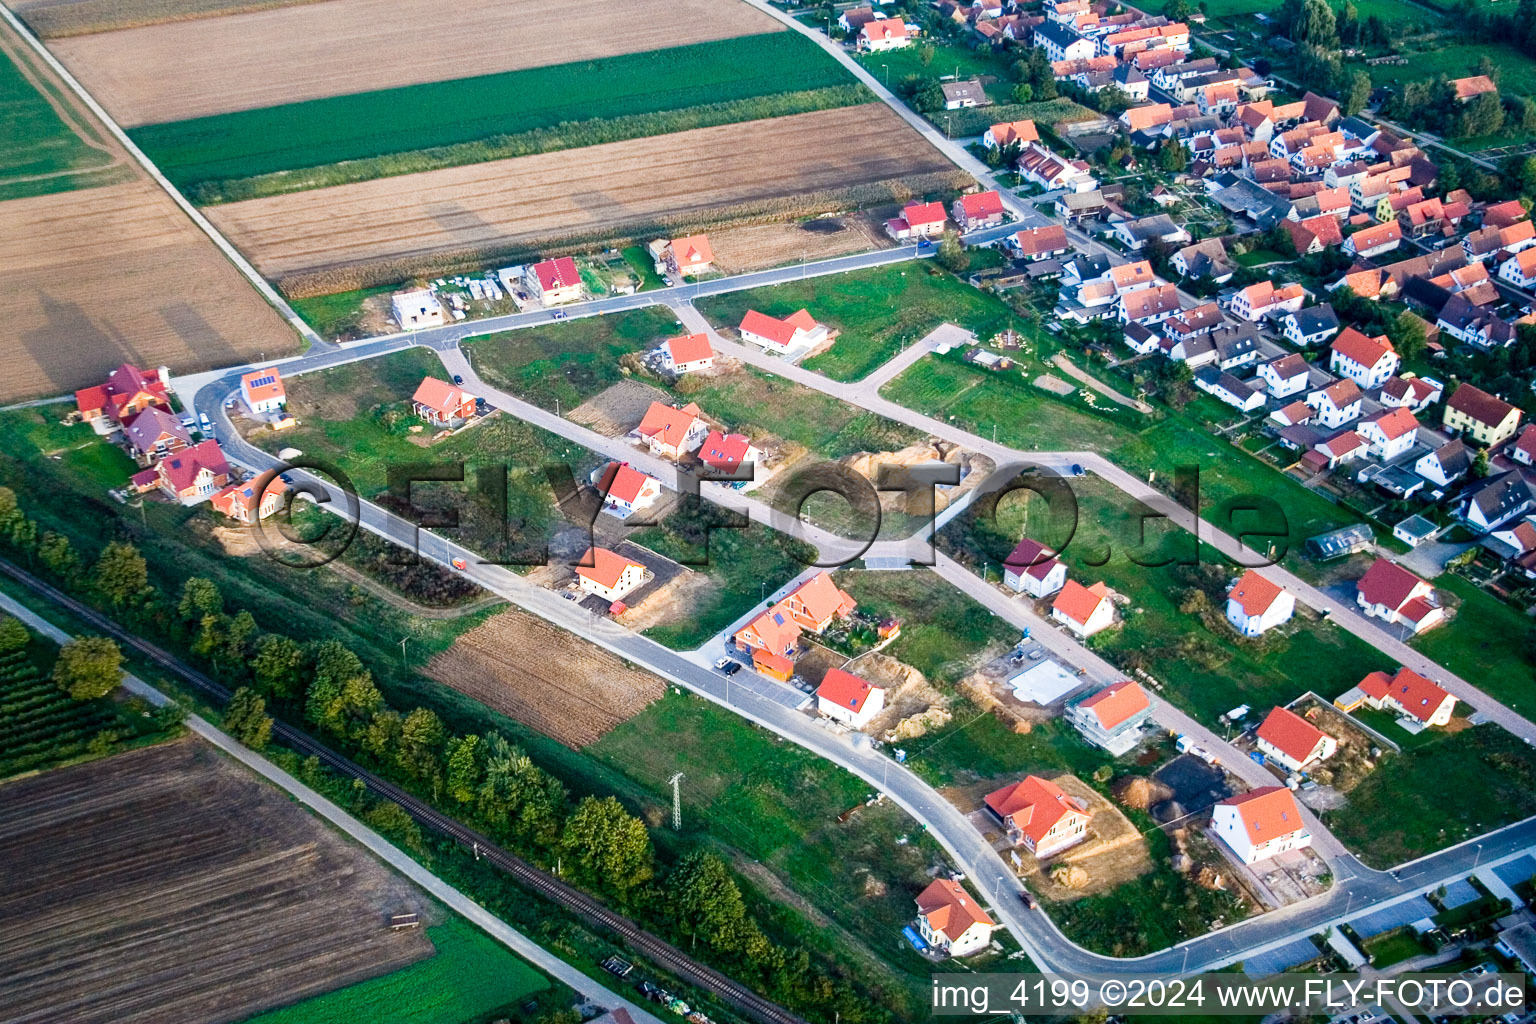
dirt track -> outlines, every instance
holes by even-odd
[[[108,370],[126,360],[145,366],[168,365],[177,373],[222,366],[297,349],[297,337],[160,189],[145,180],[131,183],[0,203],[0,321],[6,325],[0,363],[0,401],[63,393],[98,382]]]
[[[415,911],[433,919],[437,912],[419,891],[337,837],[285,797],[195,740],[189,739],[0,785],[0,905],[0,977],[6,978],[0,1021],[134,1024],[169,1021],[197,1024],[236,1020],[393,970],[433,952],[425,931],[391,933],[386,925],[388,914]]]
[[[338,95],[557,64],[779,30],[781,25],[745,4],[715,0],[626,0],[621,8],[547,0],[456,0],[450,9],[436,0],[332,0],[316,3],[154,25],[56,40],[49,46],[123,126],[136,126]]]
[[[432,659],[426,670],[429,676],[565,744],[578,748],[594,741],[663,695],[666,686],[658,677],[630,666],[605,650],[527,613],[510,608],[460,637],[450,649]]]
[[[949,164],[883,103],[849,107],[402,176],[211,207],[207,216],[269,277],[279,279],[305,271],[484,248],[654,223],[659,218],[708,213],[713,208],[949,169]]]

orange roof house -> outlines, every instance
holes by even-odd
[[[1142,727],[1153,712],[1152,697],[1135,681],[1125,680],[1111,685],[1067,707],[1066,718],[1086,741],[1107,751],[1118,758],[1138,746]]]
[[[988,148],[1001,147],[1005,148],[1012,145],[1039,141],[1038,131],[1033,119],[993,124],[983,136],[983,144]]]
[[[818,633],[823,632],[834,620],[850,616],[857,609],[857,603],[850,595],[838,588],[828,572],[823,571],[804,583],[780,602],[786,609],[795,622],[805,629]]]
[[[707,334],[702,332],[668,338],[662,345],[663,360],[673,373],[682,373],[712,367],[715,354]]]
[[[1453,90],[1455,100],[1465,103],[1485,93],[1497,93],[1498,89],[1497,85],[1487,75],[1477,75],[1452,80],[1448,83]]]
[[[817,690],[818,709],[821,714],[855,728],[863,728],[884,706],[884,688],[876,686],[863,678],[835,667],[827,672]]]
[[[700,234],[672,240],[669,247],[671,262],[678,273],[687,276],[695,276],[711,270],[714,259],[712,248],[706,235]]]
[[[433,377],[425,377],[412,397],[413,408],[417,414],[436,426],[452,426],[455,422],[473,417],[476,407],[476,397],[456,386]]]
[[[604,498],[605,504],[626,511],[638,510],[651,504],[660,495],[660,482],[626,463],[609,462],[599,473],[595,482],[598,491]]]
[[[1418,727],[1442,726],[1448,724],[1454,711],[1456,700],[1447,690],[1403,665],[1392,677],[1381,671],[1373,672],[1333,702],[1343,710],[1351,711],[1363,704],[1396,712],[1416,722]]]
[[[1311,837],[1301,811],[1290,790],[1282,786],[1267,786],[1221,801],[1213,807],[1213,824],[1218,835],[1244,863],[1251,864],[1268,859],[1280,853],[1309,846]]]
[[[1298,771],[1310,764],[1330,757],[1337,749],[1336,740],[1308,721],[1286,708],[1274,707],[1257,730],[1255,737],[1258,749],[1269,758],[1291,771]]]
[[[952,956],[963,956],[988,946],[995,923],[975,899],[969,895],[959,883],[949,879],[936,879],[916,897],[918,931],[926,942],[940,952]]]
[[[274,412],[282,408],[286,400],[285,388],[279,372],[275,366],[242,373],[240,384],[243,398],[253,413]]]
[[[1086,587],[1074,580],[1068,579],[1054,600],[1052,608],[1052,618],[1064,624],[1080,637],[1089,636],[1107,627],[1113,620],[1113,605],[1109,598],[1109,589],[1105,583],[1098,582]]]
[[[680,408],[652,401],[634,434],[649,446],[653,452],[675,458],[697,447],[707,429],[696,404],[688,403]]]
[[[257,486],[261,478],[228,486],[211,497],[210,503],[215,510],[246,525],[251,525],[258,519],[268,518],[284,505],[286,495],[290,488],[279,476],[273,475],[259,492],[259,508]]]
[[[807,337],[817,331],[820,326],[806,309],[802,309],[781,320],[755,310],[748,310],[743,317],[738,329],[743,339],[773,350],[786,350],[799,343],[803,343]]]
[[[582,558],[582,563],[591,562],[591,565],[577,564],[574,569],[583,590],[610,601],[617,601],[647,581],[650,574],[643,564],[606,548],[591,547]]]
[[[184,504],[195,504],[210,497],[229,482],[229,465],[216,440],[210,439],[162,458],[154,467],[160,489]]]
[[[1133,681],[1124,681],[1107,687],[1081,702],[1077,706],[1092,713],[1104,730],[1113,730],[1135,715],[1151,707],[1150,700],[1145,690]]]
[[[1091,817],[1084,802],[1067,794],[1054,782],[1032,775],[986,795],[984,802],[989,811],[1008,831],[1010,841],[1024,846],[1038,857],[1044,858],[1086,839],[1086,827]]]
[[[801,630],[781,601],[735,633],[735,642],[744,649],[760,650],[792,660],[798,652]]]
[[[147,408],[157,406],[169,409],[170,403],[165,383],[161,379],[158,369],[142,370],[130,364],[125,363],[118,366],[107,378],[103,384],[79,390],[75,396],[80,417],[98,428],[98,432],[118,425]]]

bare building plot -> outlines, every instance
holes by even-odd
[[[123,126],[138,126],[345,94],[593,59],[783,29],[778,22],[744,3],[715,0],[626,0],[621,8],[546,0],[456,0],[449,8],[436,0],[331,0],[72,37],[51,42],[54,53]],[[21,4],[22,16],[36,16],[43,0]],[[151,0],[122,0],[147,6]]]
[[[424,928],[392,933],[388,917],[398,913],[441,914],[420,891],[342,839],[283,795],[197,740],[188,739],[0,785],[0,905],[0,976],[6,979],[0,1022],[214,1024],[246,1017],[398,969],[434,952]]]
[[[491,258],[524,245],[557,244],[562,239],[600,239],[687,223],[707,225],[732,213],[764,219],[818,211],[805,207],[820,193],[957,171],[885,105],[874,103],[401,176],[210,207],[208,217],[267,275],[299,294],[347,289],[369,281],[397,280],[431,270],[434,257]],[[340,268],[357,269],[355,275],[319,274]]]

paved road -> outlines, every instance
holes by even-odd
[[[663,1024],[660,1020],[641,1007],[616,994],[546,950],[481,907],[464,893],[444,882],[365,824],[255,751],[234,740],[200,716],[188,714],[185,722],[190,731],[280,788],[451,909],[471,921],[507,947],[576,991],[584,1001],[608,1008],[621,1006],[646,1024]],[[0,592],[0,608],[19,619],[36,632],[62,645],[74,638],[9,595]],[[170,703],[168,696],[131,674],[125,674],[123,687],[158,707]]]

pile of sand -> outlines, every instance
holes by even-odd
[[[1165,784],[1153,779],[1137,776],[1123,776],[1113,782],[1111,789],[1114,798],[1125,807],[1140,810],[1146,810],[1172,796],[1174,791]]]
[[[1086,887],[1091,879],[1088,872],[1080,866],[1072,865],[1062,865],[1051,870],[1050,877],[1057,884],[1067,888],[1076,890]]]

